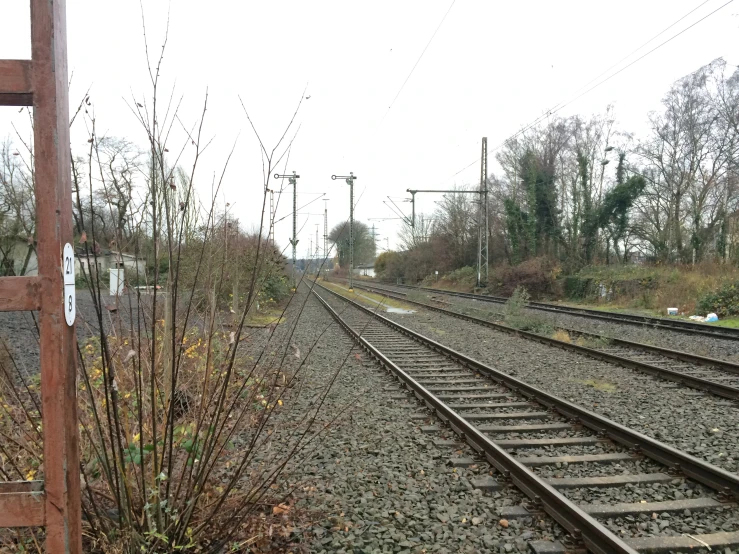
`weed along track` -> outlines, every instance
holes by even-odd
[[[407,294],[382,287],[361,285],[355,283],[355,287],[385,295],[390,298],[415,305],[520,337],[563,349],[635,370],[729,399],[739,400],[739,364],[731,362],[626,340],[613,338],[572,329],[557,328],[556,338],[518,329],[449,309],[450,304],[442,301],[443,307],[410,299]],[[432,299],[431,302],[440,302]]]
[[[500,517],[509,520],[545,512],[568,531],[573,544],[537,541],[529,545],[535,552],[557,552],[583,545],[592,552],[654,552],[733,547],[739,545],[739,511],[733,501],[739,494],[739,477],[568,401],[558,398],[423,336],[327,288],[318,286],[314,293],[336,321],[365,350],[394,375],[440,421],[420,428],[428,434],[443,434],[446,424],[455,432],[457,439],[436,442],[451,447],[464,441],[478,454],[470,458],[453,458],[451,463],[462,466],[489,462],[497,472],[495,476],[475,484],[492,492],[514,485],[530,499],[529,505],[505,508]]]

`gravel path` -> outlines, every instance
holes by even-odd
[[[312,552],[477,552],[493,550],[504,552],[525,552],[529,540],[560,538],[562,531],[547,518],[529,517],[500,524],[499,509],[523,503],[522,494],[511,486],[490,496],[471,486],[470,479],[491,470],[485,463],[469,468],[453,468],[448,463],[451,456],[473,456],[465,445],[455,450],[434,446],[432,441],[439,438],[453,438],[452,432],[430,436],[422,433],[417,426],[431,423],[426,412],[399,388],[386,371],[354,350],[346,357],[353,345],[321,306],[312,298],[303,313],[293,338],[294,343],[304,354],[329,324],[332,329],[321,337],[308,359],[299,394],[288,400],[296,409],[284,415],[285,431],[291,428],[290,419],[305,417],[305,412],[321,395],[337,368],[342,368],[317,418],[326,424],[337,418],[318,439],[319,445],[289,467],[285,489],[292,489],[296,508],[324,515],[306,528],[302,536]],[[411,415],[425,413],[428,418],[411,420]],[[275,437],[278,441],[281,426],[277,424]]]
[[[419,308],[415,314],[384,314],[389,318],[527,382],[600,413],[608,417],[733,472],[739,471],[739,411],[736,404],[668,382],[662,382],[640,373],[492,330],[478,325]]]

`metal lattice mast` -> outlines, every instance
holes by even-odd
[[[352,171],[349,176],[342,176],[332,175],[332,180],[341,179],[341,178],[345,179],[350,188],[350,225],[349,248],[349,261],[350,265],[349,272],[349,291],[353,290],[354,248],[353,226],[354,220],[354,211],[353,188],[354,182],[358,177],[354,176]]]
[[[354,181],[353,177],[346,180],[350,187],[350,262],[349,285],[349,291],[353,290],[353,280],[354,258],[354,238],[353,234],[354,214],[353,185]],[[352,175],[351,171],[349,175]]]
[[[297,234],[297,179],[301,177],[294,170],[292,175],[285,175],[275,174],[274,179],[288,178],[289,184],[293,186],[293,204],[292,219],[293,227],[292,238],[290,241],[292,248],[292,275],[293,287],[296,283],[295,277],[296,257],[297,252],[296,249],[298,243]]]
[[[483,255],[484,250],[484,260],[486,264],[488,259],[487,250],[487,230],[485,233],[485,239],[483,242],[483,235],[482,231],[483,227],[487,228],[487,203],[482,201],[483,197],[487,199],[487,188],[480,190],[452,190],[406,189],[412,195],[413,209],[413,217],[415,220],[415,194],[420,193],[453,194],[474,194],[481,197],[480,205],[478,211],[478,246],[477,269],[477,287],[481,285],[482,281],[481,277],[482,273]],[[482,150],[487,153],[486,139]],[[485,172],[487,166],[486,153],[485,155]],[[423,228],[423,219],[421,219],[421,228]],[[487,279],[488,272],[486,268],[485,273]]]
[[[481,220],[480,233],[481,237],[479,258],[483,268],[484,282],[481,282],[481,276],[478,270],[478,286],[487,286],[489,275],[489,215],[488,198],[487,175],[487,137],[482,137],[481,167],[480,190],[481,214]]]
[[[412,200],[411,199],[412,205],[412,211],[411,226],[414,230],[415,228],[415,218],[416,220],[415,213],[415,191],[408,191],[411,192]]]
[[[323,237],[324,241],[323,247],[324,251],[324,259],[327,260],[328,258],[328,245],[327,247],[328,239],[327,206],[326,202],[329,200],[324,198],[324,233]]]

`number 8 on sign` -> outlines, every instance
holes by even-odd
[[[63,260],[62,267],[64,283],[64,298],[63,305],[66,323],[70,326],[74,325],[76,314],[75,289],[74,258],[74,250],[68,242],[64,247],[63,252]]]

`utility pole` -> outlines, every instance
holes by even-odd
[[[315,224],[316,228],[315,254],[314,256],[316,261],[316,268],[320,267],[319,258],[319,230],[320,224]]]
[[[292,175],[285,175],[275,174],[274,179],[288,178],[289,183],[293,186],[293,206],[292,217],[293,229],[292,238],[289,243],[292,245],[292,274],[293,288],[296,288],[295,272],[296,258],[296,249],[298,241],[297,236],[297,179],[301,177],[294,171]]]
[[[354,258],[353,245],[354,247],[353,236],[354,210],[353,191],[354,182],[358,177],[354,176],[352,171],[349,176],[342,176],[332,175],[332,180],[340,179],[344,179],[350,188],[350,222],[349,255],[350,259],[349,278],[349,290],[353,292],[353,278]]]
[[[488,197],[487,180],[487,137],[482,137],[480,189],[480,203],[478,233],[478,266],[477,287],[486,286],[489,278],[489,239]],[[482,277],[484,274],[484,282]]]

